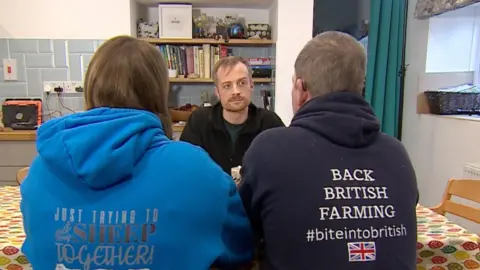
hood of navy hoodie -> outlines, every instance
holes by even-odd
[[[302,106],[295,115],[292,121],[291,126],[304,128],[320,135],[335,144],[343,147],[356,148],[367,146],[374,142],[380,130],[380,125],[371,107],[360,94],[348,92],[335,92],[324,96],[313,98]]]
[[[105,189],[124,181],[130,177],[136,165],[150,147],[154,144],[169,141],[163,131],[161,122],[156,115],[146,111],[131,109],[98,108],[48,121],[37,130],[37,147],[39,155],[50,171],[62,181],[80,181],[96,190]]]

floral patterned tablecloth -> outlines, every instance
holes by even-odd
[[[417,270],[453,270],[480,269],[480,237],[449,221],[444,217],[422,206],[417,206],[417,213],[418,240],[417,247]]]
[[[417,255],[417,270],[459,270],[476,269],[480,270],[480,240],[479,236],[466,231],[459,226],[449,221],[444,217],[422,206],[417,206],[417,212],[418,232]],[[0,187],[0,269],[11,270],[30,270],[32,268],[26,257],[21,253],[20,249],[25,237],[23,230],[22,217],[19,209],[20,197],[19,187]]]
[[[24,240],[25,236],[23,229],[22,218],[19,208],[20,198],[19,187],[0,187],[0,269],[11,270],[22,270],[33,269],[25,256],[21,253],[20,248]]]

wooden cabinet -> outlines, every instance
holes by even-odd
[[[173,140],[174,140],[178,141],[180,137],[180,136],[183,131],[184,126],[174,125],[173,128]]]
[[[31,131],[29,135],[24,132],[0,132],[0,186],[13,185],[17,185],[16,180],[16,174],[19,169],[29,166],[37,154],[36,150],[35,133]]]

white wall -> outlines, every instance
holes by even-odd
[[[130,0],[0,0],[0,38],[59,38],[82,39],[103,39],[122,34],[126,34],[130,35],[131,31],[130,8]]]
[[[406,54],[406,65],[408,65],[405,82],[403,112],[402,140],[408,151],[415,167],[417,175],[420,194],[420,203],[430,207],[439,203],[447,182],[449,178],[462,176],[463,164],[469,162],[480,162],[480,143],[478,139],[480,132],[480,121],[462,120],[450,117],[429,115],[417,115],[416,110],[417,94],[431,88],[458,84],[472,81],[472,72],[450,73],[425,73],[427,53],[429,25],[429,20],[418,20],[413,18],[414,10],[417,1],[413,0],[409,2],[407,25]]]
[[[278,17],[278,3],[276,0],[273,5],[270,7],[269,12],[269,25],[270,23],[272,34],[272,39],[275,40],[277,39],[277,35],[278,31],[277,27]],[[273,27],[271,26],[275,26],[276,27]]]
[[[288,126],[293,115],[291,104],[291,89],[292,83],[291,79],[294,71],[294,63],[299,52],[312,37],[313,25],[313,0],[298,0],[294,1],[288,0],[278,0],[277,7],[277,26],[276,61],[275,101],[275,111]]]
[[[359,6],[358,15],[360,19],[365,20],[370,20],[370,4],[371,0],[358,0],[359,2]]]
[[[132,36],[136,36],[137,34],[137,23],[140,18],[139,19],[140,8],[138,4],[135,0],[128,0],[130,1],[129,6],[130,4],[130,28],[131,28],[130,32]]]

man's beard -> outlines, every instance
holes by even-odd
[[[225,103],[227,104],[222,104],[224,109],[227,111],[234,112],[239,112],[245,110],[248,106],[249,105],[246,98],[241,97],[232,97]],[[241,104],[237,104],[233,105],[232,103],[234,102],[236,101]]]

